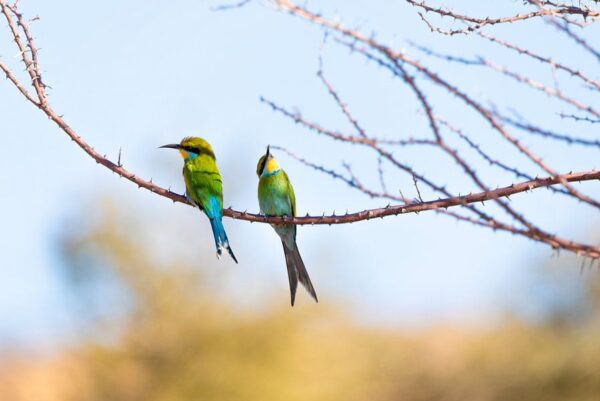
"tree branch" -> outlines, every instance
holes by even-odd
[[[393,205],[351,213],[300,217],[271,217],[239,211],[230,208],[224,209],[224,215],[231,218],[259,223],[311,225],[320,224],[344,224],[385,217],[431,210],[446,214],[463,221],[524,236],[536,241],[543,242],[557,249],[565,249],[594,258],[600,257],[600,248],[573,242],[542,231],[527,220],[501,199],[538,188],[560,185],[565,188],[560,191],[598,208],[599,203],[575,190],[569,183],[600,180],[600,172],[595,170],[564,174],[558,174],[509,134],[493,114],[465,93],[416,61],[360,34],[285,0],[278,0],[277,4],[289,12],[339,33],[380,53],[382,58],[360,49],[354,44],[346,44],[351,48],[375,59],[403,80],[412,90],[427,117],[433,139],[377,139],[368,135],[320,69],[318,75],[328,92],[356,131],[357,135],[347,135],[327,130],[290,113],[271,102],[265,101],[270,106],[312,130],[343,142],[367,146],[378,153],[378,172],[383,193],[376,193],[357,183],[354,175],[349,179],[329,170],[312,166],[339,179],[372,196],[399,201],[400,205]],[[491,190],[461,156],[452,148],[444,142],[442,126],[449,127],[492,164],[508,171],[519,172],[521,178],[529,176],[507,165],[497,162],[484,152],[461,131],[452,127],[433,113],[433,108],[415,77],[404,68],[410,66],[434,83],[460,99],[490,123],[492,127],[536,164],[544,169],[551,176],[532,179]],[[116,163],[99,153],[78,134],[48,103],[46,93],[47,86],[42,82],[37,51],[27,23],[14,5],[8,6],[4,0],[0,0],[0,9],[7,22],[35,92],[31,94],[5,64],[0,63],[0,68],[9,80],[27,100],[36,106],[91,158],[111,171],[140,187],[176,202],[190,205],[185,197],[141,178],[124,168],[119,159]],[[452,158],[482,191],[474,194],[454,196],[442,186],[436,184],[393,156],[384,146],[403,146],[407,145],[427,145],[439,148]],[[381,164],[384,160],[394,167],[410,175],[419,195],[419,200],[412,200],[388,194]],[[522,228],[503,223],[480,210],[475,204],[489,200],[499,204]],[[418,184],[423,184],[442,197],[436,200],[423,201]],[[456,206],[463,207],[466,212],[474,213],[476,217],[466,216],[445,210]],[[569,72],[583,79],[583,76],[565,68]],[[518,49],[520,53],[532,55]]]

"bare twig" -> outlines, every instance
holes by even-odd
[[[224,4],[214,7],[212,7],[212,11],[226,11],[243,7],[250,3],[253,0],[242,0],[235,3],[228,4]]]
[[[328,129],[265,99],[260,99],[278,112],[310,130],[343,143],[361,146],[375,153],[381,190],[372,190],[361,182],[352,170],[349,164],[345,164],[346,174],[311,162],[282,148],[277,148],[304,164],[373,197],[400,203],[353,213],[297,217],[271,217],[228,209],[224,210],[224,216],[247,221],[275,224],[343,224],[391,216],[432,210],[476,225],[519,235],[551,246],[556,249],[564,249],[593,258],[600,258],[600,247],[574,242],[546,232],[523,216],[505,200],[510,196],[530,191],[537,188],[558,186],[555,190],[600,209],[600,203],[575,189],[570,183],[600,180],[600,172],[595,170],[559,174],[509,132],[505,124],[514,125],[487,108],[471,96],[418,61],[354,30],[327,19],[287,0],[276,0],[277,5],[283,10],[337,33],[344,45],[381,65],[404,83],[415,96],[415,100],[427,119],[429,135],[427,139],[402,136],[390,139],[371,136],[353,115],[335,87],[326,79],[321,63],[318,76],[339,109],[352,126],[354,133],[350,134]],[[189,204],[185,197],[141,178],[124,168],[121,162],[121,148],[115,163],[95,150],[49,105],[46,96],[46,85],[42,82],[38,54],[27,24],[15,5],[8,6],[4,0],[0,0],[0,9],[6,20],[35,93],[31,94],[5,64],[0,63],[0,69],[25,98],[38,108],[95,161],[122,177],[143,188],[176,202]],[[425,92],[424,80],[434,84],[458,99],[490,125],[492,129],[549,176],[534,178],[515,167],[502,162],[483,150],[461,129],[453,126],[434,113],[435,106]],[[391,152],[389,148],[408,145],[423,146],[440,150],[459,166],[462,173],[476,185],[478,192],[458,196],[410,166]],[[460,152],[446,141],[446,128],[458,135],[467,145],[492,165],[514,174],[524,181],[501,187],[489,186]],[[559,18],[569,24],[573,17],[598,18],[593,11],[544,1],[540,9],[527,15],[483,20],[456,14],[466,22],[480,27],[541,17]],[[383,163],[411,177],[417,193],[417,199],[408,199],[401,195],[390,193],[384,176]],[[501,40],[485,38],[565,72],[583,81],[593,90],[598,90],[598,83],[583,73]],[[507,74],[533,88],[541,90],[595,116],[596,110],[581,103],[576,99],[566,98],[559,90],[537,86],[530,78],[520,76],[503,68],[498,71]],[[492,200],[513,223],[507,223],[486,212],[476,204]],[[523,125],[516,127],[533,133],[568,142],[572,137],[543,131],[534,126]],[[413,5],[448,17],[439,10],[428,10],[426,4],[408,0]],[[427,193],[422,193],[420,186],[440,198],[427,200]],[[596,141],[575,141],[583,146],[597,145]],[[241,7],[250,1],[241,1],[232,7]],[[479,60],[479,64],[495,66]],[[446,209],[456,207],[456,211]]]
[[[468,203],[462,204],[477,216],[476,221],[527,237],[548,244],[557,249],[563,248],[569,242],[543,230],[531,222],[507,203],[501,200],[479,176],[459,152],[447,143],[438,125],[441,121],[433,112],[433,107],[417,80],[419,76],[409,72],[407,68],[411,67],[428,80],[460,100],[491,126],[492,130],[498,133],[528,159],[565,187],[556,191],[600,209],[600,202],[580,192],[530,149],[517,139],[504,125],[504,121],[459,87],[405,53],[396,51],[378,41],[359,32],[346,27],[339,22],[330,20],[288,0],[277,0],[278,4],[282,10],[339,34],[343,39],[335,38],[338,42],[374,61],[400,79],[412,90],[427,119],[434,140],[424,143],[441,150],[455,161],[469,178],[487,195],[485,200],[493,200],[514,220],[525,227],[524,229],[506,226],[495,218]],[[351,135],[328,129],[305,119],[298,113],[292,113],[270,101],[261,99],[275,110],[308,129],[342,142],[364,146],[375,151],[379,158],[386,159],[395,167],[411,175],[418,189],[419,183],[444,196],[450,196],[448,190],[419,174],[381,147],[382,143],[374,140],[371,136]],[[565,96],[557,89],[548,88],[528,77],[515,73],[488,60],[479,59],[474,62],[460,57],[447,57],[448,60],[470,65],[476,64],[490,67],[517,80],[531,88],[542,91],[595,116],[597,111],[576,99]],[[469,17],[467,23],[484,25],[514,22],[539,17],[559,17],[565,21],[571,21],[561,14],[583,15],[577,10],[568,9],[558,5],[556,10],[538,10],[525,17],[519,16],[514,18],[477,20]],[[464,141],[491,164],[513,173],[521,178],[532,177],[520,170],[499,161],[481,150],[468,135],[459,130]],[[561,65],[561,70],[586,82],[590,88],[597,91],[596,82],[582,73]],[[555,63],[527,50],[525,56],[535,58],[550,65],[553,71],[557,70]],[[546,135],[554,139],[569,140],[573,138],[566,136]],[[590,146],[593,142],[575,139],[574,143]],[[573,250],[580,246],[589,247],[583,244],[569,245],[568,249]],[[550,2],[544,2],[544,6],[554,7]],[[343,104],[338,94],[335,101]],[[524,50],[515,46],[512,50]]]
[[[522,14],[518,14],[511,16],[495,18],[479,18],[457,13],[453,11],[431,6],[423,2],[412,0],[406,0],[409,4],[422,9],[426,12],[430,12],[438,15],[442,17],[449,17],[453,19],[467,24],[466,28],[458,30],[453,30],[445,31],[439,28],[434,27],[430,22],[426,20],[422,13],[418,13],[421,17],[433,31],[449,35],[462,34],[467,34],[478,30],[486,26],[505,24],[509,24],[541,17],[547,17],[552,16],[562,19],[578,26],[583,26],[600,18],[600,12],[570,5],[560,4],[554,4],[547,2],[543,2],[547,5],[552,5],[552,8],[547,8],[538,2],[538,10]],[[572,19],[568,19],[567,16],[576,16],[581,17],[590,22],[579,22]]]

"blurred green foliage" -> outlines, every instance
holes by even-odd
[[[366,327],[355,322],[325,300],[319,305],[290,308],[286,304],[253,313],[235,307],[219,296],[217,286],[201,272],[205,271],[195,258],[191,263],[175,259],[163,263],[142,239],[147,228],[144,219],[129,218],[117,210],[109,208],[90,226],[68,233],[62,243],[75,287],[100,278],[96,269],[100,269],[121,287],[123,309],[117,318],[100,318],[89,322],[91,329],[78,344],[53,356],[18,362],[17,358],[0,370],[0,400],[21,401],[71,400],[75,401],[280,400],[457,400],[600,400],[600,285],[591,283],[588,310],[578,319],[556,317],[535,325],[512,317],[492,327],[459,327],[446,325],[411,331]]]

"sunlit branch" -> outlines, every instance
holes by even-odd
[[[440,7],[434,7],[429,5],[423,1],[405,0],[410,4],[423,10],[429,12],[439,15],[441,17],[448,17],[467,24],[467,28],[456,30],[446,30],[436,27],[427,20],[421,12],[419,14],[423,20],[433,31],[447,35],[466,34],[479,30],[486,26],[514,23],[542,17],[556,17],[570,23],[581,27],[594,22],[600,18],[600,12],[583,7],[578,7],[573,5],[559,4],[548,2],[531,1],[531,3],[537,6],[538,10],[517,15],[496,18],[492,17],[480,18],[457,13],[449,9],[444,9]],[[568,16],[574,16],[582,18],[583,22],[577,21],[568,18]]]
[[[264,103],[306,128],[342,143],[362,146],[374,152],[377,158],[377,172],[381,189],[371,190],[359,180],[350,167],[346,165],[347,175],[324,167],[287,152],[304,164],[373,197],[399,203],[378,208],[340,214],[294,217],[269,217],[227,208],[223,215],[236,219],[259,223],[311,225],[318,224],[344,224],[411,213],[433,211],[484,227],[516,234],[547,244],[556,249],[564,249],[594,258],[600,257],[600,248],[567,240],[543,231],[514,209],[506,200],[510,196],[531,191],[537,188],[558,186],[557,190],[597,208],[600,203],[574,189],[571,183],[600,180],[600,172],[593,170],[563,174],[557,173],[509,133],[503,125],[507,123],[462,90],[419,62],[372,39],[286,0],[278,0],[276,5],[292,14],[329,29],[350,40],[345,45],[382,65],[410,89],[428,122],[429,137],[378,138],[370,134],[352,113],[336,89],[326,78],[321,65],[318,76],[329,94],[355,131],[351,134],[326,129],[320,125],[305,119],[298,113],[292,113],[270,101],[262,99]],[[123,167],[120,156],[116,162],[98,152],[73,129],[47,102],[47,86],[42,82],[38,53],[28,26],[15,5],[8,5],[4,0],[0,0],[0,10],[5,18],[34,91],[30,93],[5,63],[0,63],[0,67],[9,81],[30,102],[38,108],[87,154],[94,160],[118,175],[143,188],[176,202],[189,204],[185,197],[141,178]],[[495,159],[483,150],[465,133],[434,114],[434,108],[425,91],[424,80],[428,80],[456,97],[490,124],[492,128],[549,175],[534,178],[507,164]],[[458,165],[462,171],[478,188],[479,192],[462,195],[456,195],[392,154],[390,147],[415,145],[439,149]],[[446,132],[444,127],[455,133],[490,164],[513,173],[524,181],[501,187],[487,184],[463,156],[445,141]],[[388,192],[393,186],[385,177],[384,165],[407,174],[414,184],[418,198],[408,199],[398,190],[399,194]],[[503,222],[484,211],[478,204],[488,201],[495,202],[516,225]],[[544,2],[544,7],[552,6],[552,16],[581,15],[578,11]],[[563,67],[563,69],[594,87],[595,82],[582,73]],[[440,198],[425,200],[420,186]],[[530,57],[541,59],[532,53],[514,49]],[[520,20],[542,16],[543,11],[537,11],[535,15]],[[232,6],[241,8],[248,1],[242,1]],[[598,17],[588,13],[587,18]],[[481,24],[473,19],[470,23]],[[555,134],[547,136],[558,139]],[[456,207],[457,211],[447,210]]]
[[[423,113],[427,117],[433,138],[427,144],[441,150],[452,158],[472,181],[487,195],[494,193],[469,164],[458,152],[446,143],[439,128],[440,118],[433,114],[433,108],[416,79],[420,76],[408,72],[407,66],[412,67],[425,78],[462,101],[469,108],[490,124],[491,128],[498,133],[521,153],[562,185],[557,191],[600,209],[600,202],[580,192],[531,150],[509,132],[497,115],[458,86],[452,83],[402,51],[398,52],[371,37],[366,36],[358,31],[347,28],[341,22],[329,20],[321,14],[312,12],[305,7],[288,0],[278,0],[277,3],[282,10],[339,34],[343,39],[335,38],[335,41],[362,55],[388,70],[395,76],[401,79],[414,93]],[[293,113],[270,101],[262,100],[278,112],[310,130],[338,141],[367,147],[377,152],[379,160],[386,159],[394,166],[412,176],[416,184],[421,183],[438,193],[450,197],[450,193],[442,186],[436,184],[426,177],[418,174],[411,168],[394,157],[369,136],[346,134],[336,130],[327,129],[317,123],[307,120],[297,112]],[[511,206],[497,197],[492,196],[489,200],[494,200],[508,215],[526,228],[511,231],[561,249],[564,245],[571,250],[587,245],[573,243],[546,232],[533,224]],[[556,89],[548,88],[527,77],[520,75],[481,58],[474,61],[455,56],[450,61],[486,66],[519,81],[533,89],[540,90],[591,114],[596,115],[598,111],[574,99],[567,97]],[[461,132],[462,139],[482,157],[491,164],[513,173],[522,178],[531,177],[518,169],[496,160],[485,152],[467,135]],[[544,16],[553,16],[571,13],[581,15],[577,10],[562,9],[557,12],[540,10],[524,17],[493,20],[492,24],[506,23]],[[484,221],[489,224],[501,225],[495,218],[467,203],[471,212],[477,215],[476,221]],[[587,82],[590,88],[597,89],[594,81],[582,73],[561,65],[561,70]],[[345,105],[329,82],[324,82],[329,92],[334,98],[338,106]],[[544,63],[549,61],[527,50],[524,54]],[[359,189],[369,195],[374,196],[376,192],[361,185]],[[593,141],[572,141],[585,146],[594,146]],[[553,139],[568,140],[566,136],[547,135]],[[468,23],[484,23],[479,20],[471,18]],[[523,52],[522,48],[514,47],[510,49]],[[356,188],[356,180],[353,175],[351,181]],[[553,6],[550,2],[545,2],[543,6]],[[342,112],[348,116],[346,108]],[[383,173],[379,170],[380,180]],[[507,231],[516,228],[510,227]]]

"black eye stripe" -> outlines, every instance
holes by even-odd
[[[199,149],[189,146],[184,146],[183,149],[189,152],[193,153],[198,154],[200,153]]]
[[[264,157],[260,166],[260,170],[259,168],[261,175],[263,172],[266,164],[267,158],[267,157]]]
[[[194,154],[199,156],[201,155],[205,155],[210,157],[214,159],[216,159],[214,153],[210,147],[203,146],[183,145],[182,144],[179,148],[190,153],[194,153]]]

